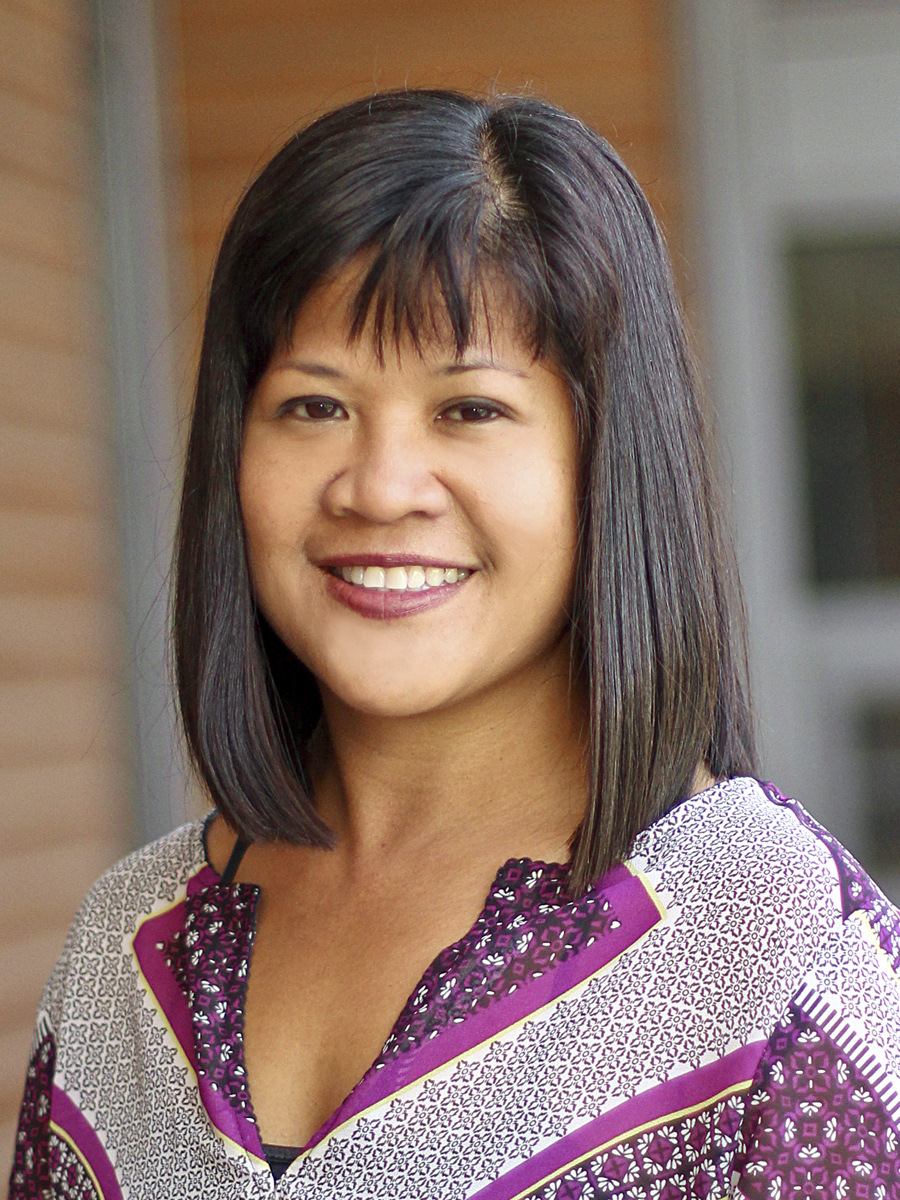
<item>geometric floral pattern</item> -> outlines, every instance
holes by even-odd
[[[273,1194],[288,1200],[507,1200],[516,1195],[551,1200],[682,1200],[730,1195],[778,1200],[900,1200],[895,1086],[900,1079],[900,992],[894,972],[900,949],[899,916],[842,848],[795,803],[753,780],[736,778],[683,802],[638,835],[630,865],[573,902],[561,866],[514,859],[501,867],[475,926],[433,960],[365,1081],[278,1183]],[[248,1143],[219,1134],[212,1115],[217,1104],[230,1121],[253,1120],[242,1046],[243,1013],[259,889],[219,883],[205,861],[200,823],[134,854],[99,880],[83,905],[41,1003],[38,1038],[24,1098],[12,1183],[12,1200],[95,1200],[94,1178],[130,1199],[263,1200],[273,1196],[272,1175]],[[162,993],[151,994],[134,938],[145,926],[166,931],[148,942]],[[700,1093],[691,1081],[717,1079],[730,1060],[745,1072]],[[642,901],[652,914],[633,938],[630,932]]]
[[[434,960],[401,1014],[379,1058],[378,1066],[425,1040],[435,1031],[449,1027],[474,1011],[492,1006],[524,983],[552,969],[577,953],[582,946],[621,924],[602,890],[595,888],[576,903],[566,894],[566,870],[562,866],[526,860],[510,860],[499,870],[480,917],[466,936],[446,949]]]
[[[793,1006],[773,1034],[748,1098],[747,1147],[740,1165],[742,1195],[777,1200],[900,1200],[900,1137],[868,1079],[840,1047]]]
[[[250,1120],[255,1120],[246,1079],[243,1052],[243,1021],[249,965],[254,934],[258,889],[247,884],[213,885],[186,898],[184,923],[164,948],[165,959],[188,1002],[191,1013],[198,1072],[232,1107]]]
[[[50,1167],[48,1149],[51,1092],[55,1060],[55,1043],[51,1034],[46,1034],[38,1041],[28,1067],[25,1088],[16,1140],[10,1182],[9,1200],[41,1200],[50,1191]]]
[[[840,878],[844,919],[857,911],[865,912],[871,927],[878,937],[882,949],[896,971],[900,971],[900,913],[885,896],[846,848],[827,830],[814,821],[796,801],[784,795],[771,783],[766,782],[761,785],[767,796],[774,802],[788,807],[797,817],[830,851],[835,861]]]
[[[724,1196],[731,1182],[735,1152],[740,1147],[744,1100],[738,1094],[689,1117],[663,1124],[590,1159],[567,1171],[530,1196],[528,1200],[635,1200],[646,1197],[655,1200],[705,1200]]]

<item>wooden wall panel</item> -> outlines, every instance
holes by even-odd
[[[252,172],[260,167],[292,130],[329,107],[378,88],[411,85],[457,86],[466,89],[532,90],[568,108],[611,138],[649,194],[677,251],[681,241],[681,206],[674,137],[672,44],[667,0],[456,0],[306,0],[173,0],[184,66],[186,169],[190,211],[186,236],[194,258],[196,295],[203,292],[225,221]]]
[[[114,428],[109,394],[99,175],[93,113],[89,5],[83,0],[0,0],[0,1188],[5,1186],[38,994],[62,946],[66,929],[88,886],[127,846],[131,812],[127,713],[124,706],[118,538],[115,515]]]

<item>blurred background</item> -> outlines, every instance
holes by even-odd
[[[101,871],[130,848],[203,811],[203,799],[186,777],[166,680],[165,616],[168,561],[198,333],[215,246],[241,188],[291,131],[325,109],[376,88],[421,84],[534,91],[572,110],[611,139],[644,186],[668,236],[719,433],[751,614],[753,665],[765,774],[796,795],[851,848],[893,897],[900,900],[900,4],[845,0],[349,0],[0,0],[0,1178],[5,1179],[37,998],[80,898]]]

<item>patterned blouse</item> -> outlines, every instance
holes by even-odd
[[[377,1061],[276,1183],[261,1146],[242,1056],[242,1019],[259,890],[248,884],[224,884],[205,860],[202,823],[182,828],[113,868],[89,893],[42,999],[15,1151],[10,1197],[122,1200],[282,1198],[286,1200],[680,1200],[755,1196],[769,1200],[899,1200],[900,1183],[900,916],[851,857],[792,800],[752,779],[732,779],[680,803],[639,836],[630,859],[575,902],[566,893],[564,868],[521,859],[502,865],[473,929],[435,958],[407,1003]]]

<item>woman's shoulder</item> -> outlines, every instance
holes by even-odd
[[[866,925],[896,968],[900,960],[900,916],[851,853],[797,801],[783,794],[772,784],[744,777],[725,780],[677,805],[638,838],[632,858],[686,916],[691,913],[698,932],[710,936],[710,947],[728,944],[727,930],[736,931],[745,950],[752,944],[781,949],[785,958],[810,961],[851,921]]]
[[[639,835],[629,864],[655,892],[662,918],[653,942],[648,938],[642,982],[651,974],[655,997],[678,997],[681,1038],[701,1047],[713,1040],[720,1053],[737,1044],[777,1038],[806,1019],[816,1020],[845,1040],[856,1037],[900,1080],[900,993],[897,988],[900,959],[900,915],[842,845],[797,803],[774,787],[749,778],[729,779],[679,804]]]
[[[205,872],[213,874],[207,863],[204,842],[204,820],[199,820],[182,826],[151,843],[132,852],[107,870],[93,885],[82,902],[71,924],[63,952],[48,986],[48,995],[56,992],[65,981],[72,982],[84,968],[90,970],[90,962],[102,948],[112,949],[134,932],[145,918],[171,906],[184,896],[189,880]],[[111,960],[119,956],[111,953]]]
[[[205,819],[183,825],[152,842],[132,852],[108,869],[96,882],[87,894],[75,919],[76,924],[89,921],[109,925],[122,924],[125,928],[135,919],[177,899],[192,876],[208,867],[204,839]]]

